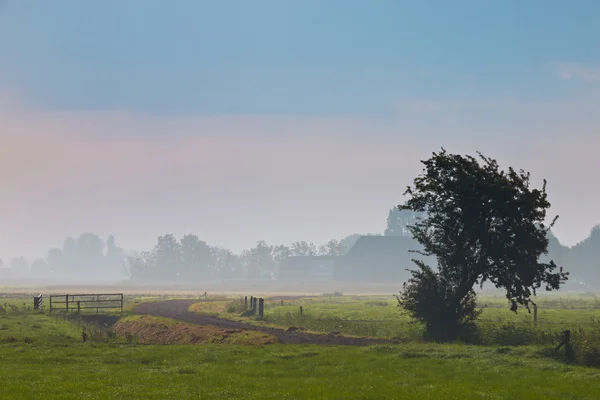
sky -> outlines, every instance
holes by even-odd
[[[476,1],[318,0],[229,0],[211,1],[105,0],[101,2],[29,0],[0,0],[0,177],[2,204],[0,211],[0,257],[43,257],[49,247],[60,246],[65,238],[87,232],[114,234],[122,248],[149,249],[161,233],[195,233],[209,243],[239,251],[262,239],[273,244],[307,240],[318,244],[356,232],[383,232],[388,209],[406,199],[401,195],[421,169],[419,162],[441,148],[470,155],[480,150],[503,165],[529,170],[536,186],[546,177],[552,214],[561,216],[554,231],[563,244],[572,245],[585,238],[600,219],[600,157],[600,2],[589,0],[573,2],[549,0],[486,2]]]

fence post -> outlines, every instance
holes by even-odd
[[[572,361],[574,357],[573,356],[573,352],[572,347],[570,343],[570,330],[565,330],[564,334],[565,350],[565,354],[566,358],[568,361]]]
[[[69,296],[67,295],[65,296],[66,300],[66,304],[65,302],[66,306],[66,312],[70,311],[69,310]]]
[[[43,294],[38,295],[40,296],[34,296],[34,310],[38,310],[38,311],[43,309]]]
[[[538,310],[537,305],[534,304],[534,317],[533,315],[534,321],[534,327],[537,327],[538,319]]]
[[[124,296],[122,292],[121,294],[121,314],[123,313],[124,303]]]
[[[563,333],[562,340],[560,344],[556,347],[555,351],[558,351],[563,345],[565,348],[565,357],[568,361],[572,361],[574,357],[573,351],[572,347],[570,343],[570,330],[565,330]]]
[[[245,309],[248,309],[248,297],[246,296],[245,295],[244,302]]]
[[[255,315],[257,312],[258,305],[257,298],[254,298],[252,310],[252,314]]]
[[[301,305],[299,309],[300,313],[300,316],[304,315],[303,314],[303,308]]]
[[[77,313],[80,314],[80,301],[77,301]]]
[[[50,295],[49,298],[49,312],[51,315],[52,311],[52,295]]]
[[[264,317],[264,300],[265,299],[261,298],[259,300],[259,318],[262,320]]]

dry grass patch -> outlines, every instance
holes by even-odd
[[[225,301],[204,301],[192,304],[189,308],[188,311],[201,314],[207,314],[214,315],[219,314],[225,312],[225,307],[228,303]]]
[[[142,344],[206,344],[210,343],[252,345],[264,345],[277,343],[278,339],[273,336],[259,332],[240,329],[224,329],[212,326],[200,326],[165,318],[146,316],[132,316],[120,320],[113,328],[117,335]]]

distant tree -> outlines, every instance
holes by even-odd
[[[50,271],[50,269],[48,263],[42,259],[36,259],[32,264],[30,270],[30,275],[36,277],[43,277],[47,275]]]
[[[300,241],[292,243],[290,250],[291,250],[291,255],[298,256],[315,256],[318,252],[316,247],[314,243],[309,243],[305,241]]]
[[[63,251],[59,248],[51,248],[48,252],[47,259],[46,257],[46,262],[50,271],[57,273],[63,272],[65,270],[63,256]]]
[[[288,257],[292,255],[291,249],[288,247],[284,245],[278,245],[273,247],[272,253],[274,262],[278,265],[282,262],[281,261]]]
[[[187,234],[180,241],[180,247],[182,263],[182,270],[183,276],[196,276],[208,273],[214,263],[214,259],[210,248],[205,241],[200,241],[197,235]]]
[[[410,199],[398,209],[427,213],[425,218],[409,226],[410,232],[423,247],[425,255],[432,255],[437,259],[438,271],[434,270],[422,261],[413,259],[418,268],[412,271],[412,278],[405,284],[398,298],[399,304],[415,318],[425,323],[428,334],[438,340],[451,340],[460,335],[461,329],[475,320],[478,314],[475,305],[474,286],[489,281],[499,288],[503,288],[512,310],[516,312],[519,304],[528,308],[538,288],[544,286],[546,290],[556,290],[567,280],[567,274],[552,261],[546,263],[540,262],[539,257],[547,252],[548,242],[547,233],[557,219],[545,227],[546,210],[551,206],[547,199],[545,181],[542,189],[530,189],[530,175],[521,170],[517,172],[511,168],[506,172],[500,170],[496,161],[479,154],[480,161],[474,157],[449,154],[444,149],[423,162],[425,168],[405,193]]]
[[[122,263],[125,257],[124,254],[124,250],[116,245],[115,237],[111,234],[107,239],[106,244],[106,248],[105,263],[108,268],[112,270],[117,270]]]
[[[597,225],[591,229],[589,236],[575,245],[565,251],[571,272],[575,281],[581,282],[582,281],[589,285],[600,285],[600,225]]]
[[[218,247],[212,247],[211,250],[215,271],[221,278],[241,278],[242,274],[242,265],[239,257],[230,250]]]
[[[106,246],[105,242],[96,234],[92,233],[85,233],[80,235],[76,243],[77,247],[76,254],[77,252],[77,261],[79,265],[79,268],[95,271],[99,271],[104,265],[105,259],[104,254],[104,250]]]
[[[132,252],[123,258],[122,262],[123,272],[133,280],[144,281],[149,279],[150,275],[149,266],[146,259],[140,253],[136,252]]]
[[[19,257],[21,258],[15,258],[11,259],[9,267],[13,276],[26,276],[29,272],[29,265],[24,257]]]
[[[384,232],[384,236],[411,236],[411,233],[408,227],[424,216],[423,213],[418,213],[411,210],[401,210],[395,207],[389,211],[387,221],[386,229]]]
[[[74,271],[81,268],[78,258],[78,245],[76,240],[70,237],[69,237],[63,242],[62,257],[62,272]]]
[[[157,243],[154,249],[153,260],[156,263],[157,273],[163,277],[175,277],[180,276],[182,269],[181,246],[179,242],[172,233],[158,237]]]
[[[340,256],[346,253],[348,251],[341,242],[337,240],[333,239],[326,244],[319,247],[319,255],[328,256]]]

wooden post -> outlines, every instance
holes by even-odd
[[[304,315],[303,314],[303,308],[301,305],[299,309],[300,313],[300,316]]]
[[[123,313],[124,303],[124,296],[122,292],[121,294],[121,314]]]
[[[264,317],[264,300],[265,299],[261,298],[259,300],[259,318],[262,320]]]
[[[563,345],[565,348],[565,357],[567,361],[571,361],[574,359],[574,355],[572,347],[570,343],[570,331],[566,329],[563,333],[562,340],[560,344],[556,347],[555,351],[558,351]]]
[[[77,313],[80,314],[80,301],[77,301]]]
[[[538,310],[537,305],[534,305],[534,317],[533,315],[534,321],[534,327],[537,327],[538,317]]]
[[[245,295],[244,302],[245,309],[248,309],[248,297],[246,296]]]
[[[565,356],[568,361],[572,361],[574,359],[572,345],[571,347],[570,340],[570,330],[568,330],[564,331],[565,352]]]
[[[252,299],[254,300],[253,304],[252,313],[253,314],[255,315],[257,312],[258,305],[257,298]]]
[[[51,315],[52,311],[52,295],[50,295],[49,300],[49,312]]]
[[[66,302],[65,305],[66,303],[65,309],[67,313],[69,310],[69,298],[67,294],[65,297],[66,298]]]

